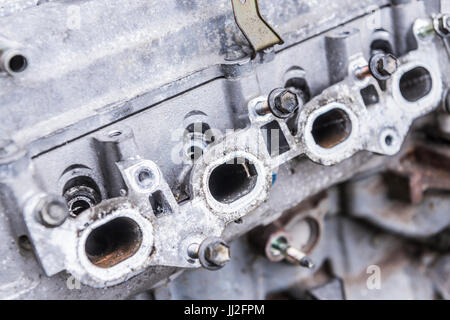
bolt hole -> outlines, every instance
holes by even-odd
[[[114,130],[110,132],[109,132],[108,136],[111,138],[117,137],[121,135],[122,133],[122,132],[118,130]]]
[[[8,64],[10,70],[17,73],[24,71],[26,68],[28,63],[26,58],[23,55],[17,54],[13,56],[12,56],[9,61]]]
[[[144,168],[140,170],[139,170],[136,177],[137,182],[140,187],[144,188],[148,188],[152,186],[154,182],[154,176],[153,172],[149,169],[148,168]]]
[[[69,180],[65,185],[63,189],[63,195],[66,200],[70,213],[71,217],[76,217],[84,211],[98,204],[101,200],[101,195],[98,186],[95,181],[91,178],[87,176],[78,176]]]
[[[231,161],[218,166],[211,173],[209,180],[209,189],[213,197],[218,201],[222,203],[229,204],[237,200],[250,193],[256,185],[257,177],[257,172],[255,167],[248,159],[242,158],[235,158]]]
[[[352,130],[352,125],[349,117],[347,113],[343,110],[339,108],[335,108],[317,117],[314,121],[311,132],[314,139],[317,144],[323,148],[329,149],[332,148],[346,140],[349,136]]]
[[[70,207],[71,215],[76,217],[77,216],[84,211],[90,208],[91,206],[91,205],[88,201],[79,199],[81,200],[77,200],[72,203],[71,203]]]
[[[392,136],[391,135],[387,135],[385,138],[385,143],[387,146],[391,146],[393,144],[393,140],[394,140]]]
[[[90,262],[99,267],[104,268],[109,268],[129,258],[137,252],[142,242],[142,234],[140,229],[136,222],[129,218],[121,217],[108,222],[92,231],[86,239],[85,247],[85,251]]]
[[[29,236],[24,235],[20,235],[18,239],[18,243],[19,247],[27,251],[30,251],[32,248],[31,242],[30,241],[28,237]]]

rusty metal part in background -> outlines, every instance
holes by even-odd
[[[390,172],[390,194],[394,196],[402,194],[408,198],[404,199],[409,201],[413,204],[418,204],[422,202],[425,190],[450,190],[450,150],[443,145],[437,145],[437,146],[427,141],[427,145],[423,144],[416,144],[410,148],[404,155],[389,166]],[[404,193],[406,187],[408,191]]]
[[[256,53],[257,52],[273,46],[276,44],[282,44],[284,43],[281,37],[276,32],[264,19],[261,15],[259,10],[258,1],[256,0],[232,0],[233,10],[236,22],[242,32],[250,43]]]
[[[76,1],[0,0],[0,229],[0,299],[307,299],[450,299],[450,203],[450,61],[441,39],[449,40],[447,0],[254,0]],[[279,32],[285,43],[272,29],[261,15]]]

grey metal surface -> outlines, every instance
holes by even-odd
[[[234,242],[231,247],[235,256],[231,263],[219,271],[214,272],[203,270],[185,272],[176,278],[153,290],[153,298],[158,299],[276,299],[310,298],[309,289],[313,293],[317,288],[326,284],[329,280],[337,277],[343,281],[344,286],[343,290],[347,299],[431,299],[435,297],[434,285],[445,287],[445,283],[437,284],[442,280],[430,281],[427,274],[446,265],[444,261],[440,261],[438,256],[428,253],[418,256],[408,253],[408,242],[382,232],[377,232],[367,226],[337,217],[333,217],[325,220],[326,235],[313,255],[318,264],[314,272],[283,262],[271,262],[255,253],[244,237]],[[378,265],[381,271],[381,289],[371,289],[366,286],[371,273],[366,271],[373,265]],[[321,295],[322,299],[337,299],[341,292],[330,292],[326,295]],[[332,262],[331,270],[323,275],[320,269],[327,264],[327,259]],[[440,264],[434,266],[435,261]],[[440,277],[445,275],[440,273]]]
[[[11,104],[2,106],[3,122],[2,131],[24,144],[46,137],[45,141],[54,136],[54,132],[70,129],[72,134],[59,132],[59,138],[38,148],[34,152],[38,153],[155,104],[173,95],[220,76],[221,72],[213,66],[223,63],[224,54],[235,45],[247,45],[235,24],[229,1],[173,1],[160,2],[134,1],[127,2],[88,1],[77,4],[78,9],[71,11],[73,4],[65,2],[51,2],[25,10],[20,14],[6,17],[1,21],[2,35],[17,42],[26,51],[30,65],[27,71],[15,79],[7,77],[2,80],[2,100]],[[286,45],[295,43],[362,14],[371,5],[385,2],[372,0],[359,2],[346,0],[332,5],[291,1],[274,4],[268,0],[260,6],[270,23],[287,36]],[[326,19],[316,25],[321,27],[308,32],[308,21],[314,21],[319,14]],[[206,76],[192,75],[177,86],[173,84],[166,89],[166,85],[203,69]],[[344,17],[334,17],[335,9],[344,6],[348,7]],[[304,13],[307,20],[297,19],[297,13]],[[134,100],[136,96],[146,94],[150,98]],[[83,121],[83,126],[75,126],[78,121]],[[332,15],[324,14],[324,9]],[[120,65],[113,61],[123,61]],[[21,86],[14,86],[15,81]]]
[[[390,156],[399,152],[414,120],[436,110],[448,85],[450,65],[443,37],[432,31],[423,38],[417,30],[422,26],[435,26],[429,15],[442,9],[442,1],[408,1],[401,3],[378,0],[354,1],[260,1],[262,13],[286,43],[252,57],[250,47],[235,24],[230,1],[141,1],[113,2],[100,0],[75,3],[57,1],[21,4],[22,8],[1,14],[1,55],[13,51],[25,55],[28,67],[21,73],[5,68],[0,77],[1,138],[15,140],[2,150],[0,173],[2,201],[0,237],[10,246],[2,246],[1,298],[126,298],[160,285],[183,270],[200,267],[200,261],[188,255],[188,248],[214,236],[230,241],[261,225],[268,225],[307,198],[360,173],[389,167]],[[175,281],[166,296],[199,298],[220,297],[264,298],[271,292],[281,291],[301,280],[313,279],[313,273],[282,264],[270,264],[262,258],[258,273],[237,272],[256,254],[241,239],[232,244],[232,261],[217,276],[207,271],[195,271],[179,276],[190,281],[213,281],[224,288],[219,296],[188,295]],[[374,257],[362,253],[369,245],[358,236],[364,233],[352,222],[343,222],[348,231],[341,234],[340,223],[331,222],[321,235],[322,243],[311,255],[321,264],[328,258],[335,264],[335,273],[343,278],[347,298],[382,298],[385,292],[365,292],[365,281],[356,278]],[[66,186],[79,176],[91,178],[98,196],[94,207],[68,219],[59,227],[43,223],[35,214],[47,195],[64,196]],[[346,205],[333,204],[336,213],[364,217],[394,232],[421,237],[436,234],[449,224],[444,218],[415,220],[412,227],[373,217],[371,208],[387,204],[383,194],[367,200],[358,180],[349,186],[356,191]],[[284,87],[301,77],[308,85],[297,91],[312,99],[299,107],[298,117],[283,121],[271,114],[260,116],[254,110],[274,88]],[[85,252],[90,236],[98,229],[118,219],[132,220],[140,236],[130,236],[124,246],[99,258]],[[357,70],[366,66],[374,50],[371,46],[381,27],[399,60],[398,70],[383,84],[373,78],[357,79]],[[247,174],[254,169],[254,183],[222,198],[212,191],[210,178],[222,164],[233,158],[248,160]],[[431,298],[434,293],[428,278],[419,276],[425,289],[419,294],[402,274],[420,274],[407,263],[415,259],[405,254],[396,265],[388,288],[404,285],[406,298]],[[347,115],[352,129],[344,136],[325,136],[325,146],[313,132],[318,119],[337,108]],[[261,129],[269,125],[279,127],[289,150],[277,156],[268,153]],[[213,128],[214,142],[200,143],[196,131],[186,140],[185,129],[197,120]],[[185,149],[196,146],[204,153],[199,161],[192,161]],[[373,86],[378,100],[367,103],[362,90]],[[390,247],[379,246],[376,257],[392,254]],[[286,267],[284,280],[271,276]],[[447,196],[443,196],[444,207],[437,208],[439,218],[446,209]],[[411,76],[409,72],[425,68],[427,73]],[[237,288],[232,283],[240,280],[247,284]],[[429,208],[427,196],[419,209]],[[404,250],[401,239],[395,250]],[[262,275],[264,289],[257,287]],[[328,139],[338,139],[329,148]],[[27,248],[34,248],[35,257]],[[396,292],[390,298],[401,297]]]

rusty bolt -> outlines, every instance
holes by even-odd
[[[275,107],[282,112],[288,114],[295,112],[298,107],[298,99],[296,94],[288,90],[286,90],[281,93],[275,97]]]
[[[231,259],[230,250],[229,246],[222,239],[213,237],[212,238],[208,238],[202,242],[200,246],[198,251],[198,255],[200,262],[202,266],[210,270],[216,270],[221,268]]]
[[[41,199],[38,203],[36,207],[36,211],[40,220],[42,224],[48,227],[56,227],[60,225],[65,221],[69,214],[69,211],[65,202],[62,198],[58,197],[48,196]]]
[[[391,54],[378,53],[371,57],[369,63],[369,67],[372,74],[376,79],[384,81],[388,79],[397,71],[398,65],[398,59]]]
[[[415,32],[417,36],[420,40],[424,40],[428,39],[433,35],[436,33],[435,26],[438,22],[438,20],[435,20],[430,23],[430,21],[423,19],[418,19],[415,24],[414,27]]]
[[[365,65],[367,66],[360,67],[355,70],[355,75],[358,79],[362,80],[370,76],[371,76],[371,70],[370,72],[369,66]]]
[[[397,60],[395,57],[391,55],[387,55],[378,61],[377,68],[377,70],[381,73],[385,75],[392,75],[397,69]]]
[[[303,252],[297,249],[292,247],[288,240],[283,236],[274,239],[271,245],[272,249],[281,253],[287,260],[291,262],[307,268],[311,270],[314,266],[313,261]]]
[[[222,243],[217,243],[217,242],[208,246],[205,253],[206,255],[206,259],[211,263],[218,266],[224,266],[230,259],[231,258],[230,253],[230,249],[226,244]]]
[[[270,110],[276,117],[281,118],[287,118],[297,111],[300,106],[301,99],[293,92],[287,89],[281,88],[277,88],[272,91],[269,95],[268,101],[268,105]]]

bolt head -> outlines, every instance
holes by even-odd
[[[208,262],[209,262],[214,265],[219,266],[223,266],[231,259],[230,250],[230,249],[225,243],[221,242],[213,242],[215,243],[211,243],[206,249],[205,252],[205,256]]]
[[[398,65],[398,59],[391,54],[378,53],[371,57],[369,64],[369,68],[372,75],[378,80],[383,81],[387,80],[397,71]]]
[[[69,211],[67,206],[64,200],[58,197],[48,197],[44,197],[44,198],[40,200],[36,208],[39,217],[42,224],[48,227],[56,227],[62,224],[66,219],[69,215]]]
[[[380,59],[378,60],[377,67],[378,71],[382,74],[386,76],[390,76],[396,72],[398,67],[398,62],[397,58],[390,54],[386,55],[385,55]]]
[[[285,90],[281,92],[274,98],[275,108],[276,108],[280,111],[285,114],[291,114],[295,112],[298,108],[299,106],[299,101],[297,95],[289,90]]]
[[[448,14],[443,14],[439,15],[433,19],[433,27],[436,33],[441,37],[446,37],[450,35],[450,15]]]
[[[442,33],[446,35],[450,34],[450,16],[448,15],[444,15],[440,18],[439,25]]]

